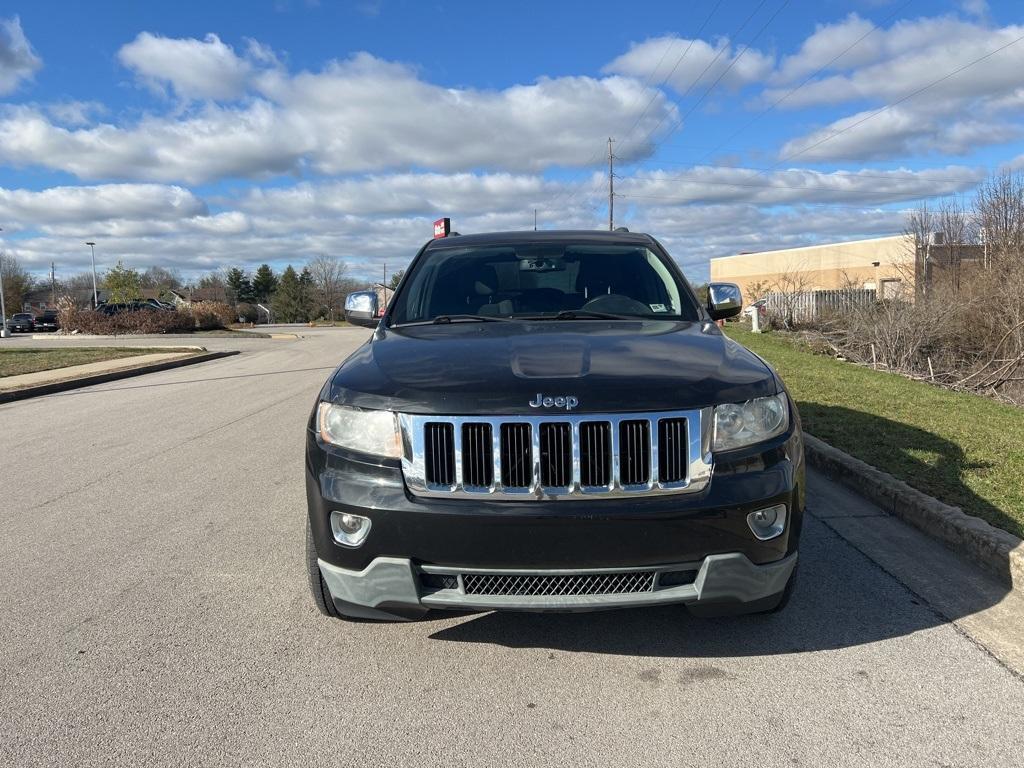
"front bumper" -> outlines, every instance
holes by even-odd
[[[763,565],[755,565],[741,553],[709,555],[702,562],[669,565],[648,569],[653,577],[650,589],[632,592],[608,594],[468,594],[464,581],[473,569],[421,566],[406,558],[382,557],[374,559],[363,571],[350,571],[319,560],[320,571],[337,608],[344,614],[358,618],[391,620],[417,618],[429,609],[468,610],[556,611],[563,612],[639,607],[676,603],[709,605],[754,604],[774,598],[782,593],[796,566],[797,556],[795,552],[779,561]],[[505,570],[497,572],[487,570],[488,575],[526,578],[616,576],[622,569]],[[695,573],[692,583],[661,585],[665,574]],[[424,585],[424,577],[450,576],[455,584],[432,588]]]

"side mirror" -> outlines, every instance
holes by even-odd
[[[738,315],[742,308],[742,297],[739,287],[732,283],[711,283],[708,287],[708,299],[707,308],[713,320],[724,319]]]

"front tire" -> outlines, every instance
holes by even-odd
[[[305,529],[305,561],[309,586],[315,605],[321,614],[333,618],[341,618],[341,614],[337,610],[332,597],[322,576],[318,563],[318,559],[308,517],[307,517]]]

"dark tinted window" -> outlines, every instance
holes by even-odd
[[[430,250],[417,262],[394,306],[391,319],[394,324],[427,321],[442,315],[472,314],[516,318],[553,316],[565,311],[585,311],[632,316],[697,320],[698,312],[694,302],[659,255],[643,246],[539,244],[478,247],[449,247]]]

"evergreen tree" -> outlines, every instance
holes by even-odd
[[[316,288],[314,279],[308,267],[304,267],[299,277],[302,310],[305,320],[310,320],[314,317],[316,293]]]
[[[240,303],[252,303],[255,299],[254,291],[252,283],[249,277],[244,271],[237,267],[233,267],[227,271],[225,279],[227,286],[229,302],[236,305]]]
[[[304,306],[303,297],[304,289],[299,277],[292,266],[288,265],[282,274],[272,301],[272,308],[278,322],[306,322],[308,318],[308,309]]]
[[[107,271],[102,284],[109,294],[109,302],[114,303],[124,303],[139,299],[142,291],[142,278],[139,272],[129,267],[124,267],[120,260],[115,267]]]
[[[271,299],[278,288],[278,279],[269,265],[265,263],[260,265],[256,271],[252,281],[252,287],[255,301],[266,302]]]

